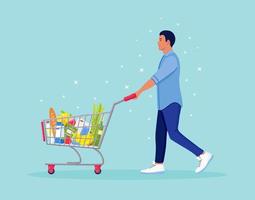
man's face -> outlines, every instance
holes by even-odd
[[[158,46],[159,50],[163,50],[170,45],[170,41],[169,40],[167,41],[165,40],[165,36],[164,35],[160,35],[159,38],[158,42]]]

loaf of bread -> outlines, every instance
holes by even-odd
[[[55,138],[56,132],[56,125],[57,123],[56,114],[53,108],[51,107],[49,110],[49,114],[50,122],[51,132]]]

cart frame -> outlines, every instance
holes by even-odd
[[[48,166],[48,173],[50,174],[54,174],[55,172],[55,166],[94,166],[94,170],[95,174],[100,174],[102,170],[101,169],[101,168],[104,164],[104,159],[103,155],[100,150],[103,140],[105,135],[112,116],[115,106],[125,101],[128,101],[136,98],[136,94],[134,93],[130,95],[125,97],[121,100],[118,101],[114,103],[113,104],[111,109],[110,112],[104,112],[100,114],[109,114],[107,121],[102,134],[102,139],[101,137],[98,146],[81,146],[65,145],[61,145],[53,143],[54,144],[46,144],[51,145],[64,147],[68,147],[72,149],[78,157],[78,161],[73,162],[53,163],[46,163],[44,164]],[[83,148],[92,149],[96,151],[100,158],[101,162],[95,163],[83,163],[82,158],[79,151],[78,152],[78,148]],[[45,134],[46,130],[45,123],[48,119],[41,121],[42,137],[43,141],[46,142],[46,139],[47,135]],[[87,115],[82,115],[84,116],[88,116],[93,114],[89,114]],[[81,115],[76,115],[76,117],[83,116]]]

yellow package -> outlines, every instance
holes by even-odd
[[[80,142],[78,143],[82,146],[89,146],[93,144],[93,135],[91,134],[86,135],[84,136],[85,135],[80,135],[78,140],[78,138],[76,138],[76,142]]]
[[[61,111],[61,114],[57,116],[57,122],[59,122],[63,124],[64,126],[68,124],[69,120],[72,115],[70,113],[63,111]]]
[[[81,146],[86,146],[86,136],[80,135],[79,142]]]

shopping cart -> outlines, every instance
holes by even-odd
[[[48,145],[67,147],[71,148],[75,152],[78,157],[78,161],[74,162],[58,163],[45,163],[48,167],[48,174],[55,174],[55,165],[78,166],[94,166],[94,170],[95,174],[101,174],[101,168],[104,163],[104,158],[100,150],[103,140],[111,118],[114,110],[115,106],[119,104],[130,100],[136,98],[136,94],[134,93],[125,97],[121,100],[114,103],[112,107],[110,112],[104,112],[96,114],[89,114],[72,116],[60,118],[52,119],[46,119],[41,121],[42,134],[42,138],[44,142]],[[87,148],[92,149],[96,151],[100,157],[101,162],[95,163],[83,163],[82,158],[77,148]],[[64,126],[63,123],[58,123],[53,129],[51,125],[50,127],[50,122],[53,120],[64,122],[62,121],[69,121],[70,119],[74,122],[73,126]],[[94,117],[98,117],[102,123],[101,126],[95,127],[91,119]],[[97,129],[97,134],[90,134],[90,130]],[[82,135],[77,133],[84,132],[87,134]]]

